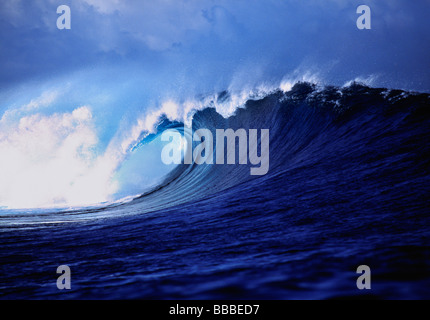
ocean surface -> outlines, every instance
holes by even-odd
[[[15,210],[0,209],[0,299],[333,299],[356,298],[395,299],[430,299],[430,94],[371,87],[355,83],[343,87],[319,86],[308,83],[297,83],[290,91],[275,90],[261,97],[251,99],[231,117],[225,118],[218,114],[211,104],[194,114],[193,129],[206,128],[212,131],[223,128],[270,129],[270,168],[266,175],[250,176],[250,165],[178,165],[157,186],[131,201],[83,208]],[[371,268],[371,290],[358,290],[356,270],[362,264]],[[57,290],[57,268],[67,264],[71,270],[71,290]],[[183,124],[166,121],[160,122],[157,135],[167,128],[181,128]],[[229,99],[229,91],[217,95],[219,101]]]

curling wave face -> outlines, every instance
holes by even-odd
[[[193,116],[193,131],[207,127],[215,136],[215,130],[220,128],[245,129],[270,128],[270,171],[265,177],[254,177],[249,174],[250,165],[180,165],[167,176],[163,183],[134,201],[152,210],[207,198],[225,190],[240,185],[245,188],[250,180],[258,179],[262,185],[267,181],[307,168],[335,163],[340,159],[350,168],[369,167],[369,171],[361,172],[363,179],[372,171],[370,167],[384,168],[391,164],[390,157],[400,157],[411,152],[398,152],[399,148],[413,151],[415,157],[417,146],[428,139],[425,134],[426,121],[429,121],[429,95],[409,93],[394,90],[374,89],[354,83],[344,88],[328,87],[320,88],[310,83],[298,83],[289,92],[275,91],[260,99],[247,101],[244,109],[237,109],[234,115],[226,118],[218,114],[214,108],[206,108]],[[414,158],[415,165],[426,164],[425,150],[422,156]],[[336,172],[321,171],[320,176],[322,182]],[[221,97],[228,100],[227,93],[223,93]],[[420,125],[415,128],[414,121],[419,121]],[[167,127],[181,126],[169,123]],[[285,184],[290,184],[287,177]],[[402,141],[403,137],[409,140]],[[392,137],[402,138],[397,140]]]

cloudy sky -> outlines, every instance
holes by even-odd
[[[430,92],[429,60],[430,46],[430,0],[363,0],[103,0],[0,0],[0,206],[38,206],[55,203],[64,204],[106,200],[118,188],[111,180],[123,163],[128,151],[144,130],[148,130],[161,113],[171,114],[172,118],[182,117],[193,104],[183,102],[192,97],[228,89],[238,91],[259,86],[279,86],[283,81],[307,79],[340,86],[356,78],[374,86]],[[371,9],[371,30],[360,30],[356,27],[357,7],[366,3]],[[71,9],[71,30],[57,30],[58,5],[68,5]],[[147,172],[139,177],[137,184],[157,178]],[[130,168],[146,161],[149,156],[140,155]]]
[[[379,78],[379,83],[404,88],[430,91],[430,80],[428,75],[430,42],[429,27],[430,1],[380,0],[353,1],[335,0],[216,0],[148,0],[57,0],[2,0],[0,4],[0,87],[6,87],[32,79],[41,80],[89,68],[126,65],[149,74],[171,73],[173,83],[181,80],[198,81],[204,78],[212,78],[210,85],[226,85],[236,77],[243,77],[256,82],[284,75],[299,70],[317,72],[329,82],[335,83],[372,75]],[[356,28],[357,6],[364,3],[372,8],[372,30],[361,31]],[[57,6],[63,4],[69,5],[72,13],[72,30],[61,31],[56,28]]]

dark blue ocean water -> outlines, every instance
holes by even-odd
[[[320,88],[302,82],[287,93],[274,92],[262,99],[252,101],[226,120],[209,107],[194,116],[193,128],[259,128],[270,128],[270,170],[266,176],[250,176],[248,165],[180,165],[154,190],[129,203],[83,209],[61,210],[4,211],[0,216],[0,299],[320,299],[362,297],[388,299],[430,299],[430,98],[428,94],[408,93],[397,90],[376,89],[356,84],[343,88],[330,87]],[[56,288],[56,267],[64,264],[71,268],[72,290],[61,291]],[[371,290],[358,290],[356,268],[362,264],[371,267]],[[222,93],[219,98],[228,99],[228,93]]]

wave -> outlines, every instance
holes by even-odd
[[[128,130],[129,134],[116,141],[112,141],[104,155],[99,160],[104,171],[100,174],[94,174],[96,182],[93,189],[108,185],[108,177],[119,170],[140,151],[145,158],[152,151],[152,158],[160,158],[160,152],[146,148],[166,130],[175,129],[188,138],[198,129],[209,129],[215,137],[216,129],[262,129],[270,129],[270,168],[265,176],[253,176],[249,174],[251,165],[184,165],[178,165],[151,185],[138,185],[135,192],[124,193],[121,197],[96,203],[96,207],[112,208],[121,205],[138,205],[138,212],[147,212],[215,196],[221,192],[241,185],[245,188],[250,181],[264,182],[291,171],[329,159],[340,153],[344,156],[356,153],[359,149],[369,154],[369,143],[382,135],[393,135],[389,143],[399,143],[418,128],[406,126],[412,118],[419,123],[419,129],[426,133],[429,117],[429,94],[382,88],[372,88],[363,83],[353,81],[341,87],[323,85],[318,83],[285,81],[279,86],[262,86],[237,92],[225,90],[214,94],[203,95],[180,102],[167,101],[158,110],[147,113],[136,120],[136,125]],[[141,167],[134,167],[132,172],[120,178],[124,180],[152,169],[151,164]],[[358,158],[365,162],[370,160],[359,154]],[[423,140],[428,141],[426,135]]]
[[[215,197],[220,193],[235,187],[246,188],[250,181],[257,181],[263,185],[267,181],[297,170],[326,161],[338,156],[356,158],[351,160],[351,164],[358,159],[363,162],[372,163],[372,152],[381,152],[372,148],[372,141],[391,136],[390,144],[401,144],[404,138],[419,130],[427,132],[430,116],[430,98],[428,94],[378,88],[372,88],[360,83],[352,82],[343,87],[323,86],[306,82],[299,82],[285,91],[278,89],[256,94],[244,103],[242,108],[237,108],[232,115],[225,117],[216,110],[222,104],[230,104],[231,94],[226,91],[221,92],[211,99],[205,99],[206,106],[192,115],[192,132],[202,128],[209,129],[215,137],[215,129],[270,129],[270,169],[266,176],[253,176],[249,175],[250,165],[238,165],[180,164],[158,185],[135,199],[132,203],[138,204],[143,212],[165,208],[189,202],[195,204],[200,200]],[[162,116],[153,134],[147,136],[136,144],[135,148],[143,145],[165,130],[173,128],[187,128],[183,122],[169,120],[166,116]],[[420,124],[419,128],[415,128],[416,122]],[[216,154],[216,144],[212,152]],[[425,142],[429,139],[424,135]]]

